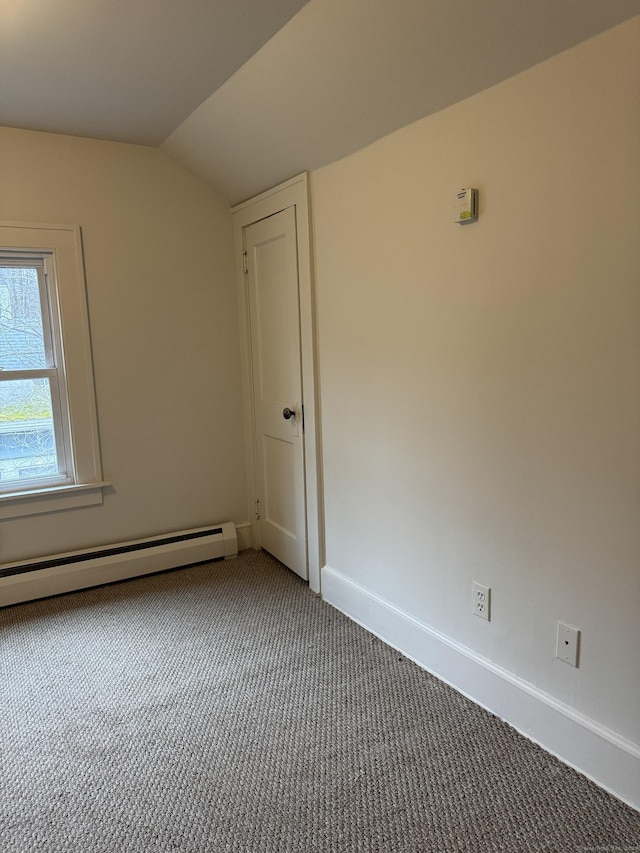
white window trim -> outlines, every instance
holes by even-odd
[[[47,483],[0,494],[0,519],[43,513],[101,503],[103,487],[110,484],[103,479],[98,438],[98,429],[80,228],[72,225],[54,225],[8,222],[0,222],[0,248],[15,251],[24,250],[52,252],[55,258],[57,286],[57,316],[60,326],[64,350],[64,372],[71,430],[70,443],[73,466],[72,483],[60,485]]]

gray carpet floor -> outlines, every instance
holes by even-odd
[[[0,610],[0,850],[4,853],[39,851],[109,853],[348,851],[423,851],[429,853],[504,851],[581,851],[640,851],[640,816],[363,630],[315,596],[301,581],[266,554],[247,551],[236,558]]]

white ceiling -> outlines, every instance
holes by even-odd
[[[301,8],[307,0],[109,0],[0,0],[0,121],[2,125],[152,145],[160,144],[172,130],[212,93]]]
[[[309,0],[145,0],[0,0],[0,124],[158,146],[237,203],[303,170],[318,167],[346,155],[407,124],[469,96],[640,13],[639,0]]]

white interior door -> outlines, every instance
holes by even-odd
[[[306,532],[304,448],[302,397],[299,289],[295,207],[290,207],[244,228],[245,269],[248,279],[256,448],[257,512],[259,516],[259,537],[261,546],[303,578],[308,579]]]

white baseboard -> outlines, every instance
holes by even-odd
[[[322,595],[326,601],[403,654],[478,704],[508,723],[521,733],[629,805],[640,810],[640,746],[622,737],[510,672],[494,664],[467,647],[428,626],[329,567],[322,568]]]

